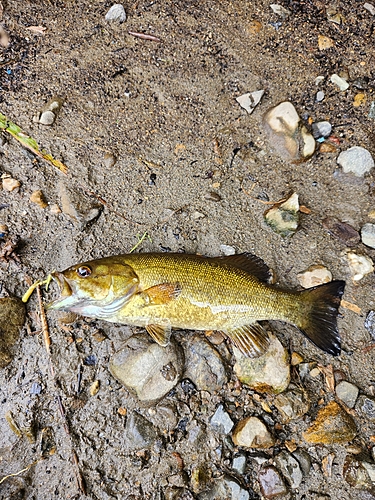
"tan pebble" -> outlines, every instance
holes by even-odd
[[[9,232],[9,230],[8,226],[4,224],[5,225],[1,224],[0,227],[0,233],[2,234],[6,233],[5,234]]]
[[[332,143],[327,142],[323,142],[320,146],[319,148],[319,152],[324,153],[334,153],[338,150],[337,149]]]
[[[293,440],[289,440],[291,441],[285,441],[285,445],[289,452],[292,453],[297,450],[297,445],[295,441]]]
[[[310,371],[310,376],[315,378],[315,377],[319,376],[321,372],[319,368],[316,367],[314,368]]]
[[[52,204],[50,207],[50,212],[53,214],[57,214],[61,213],[61,209],[60,208],[57,204]]]
[[[375,210],[371,210],[368,214],[368,217],[372,219],[375,219]]]
[[[256,20],[252,20],[247,27],[247,32],[250,34],[255,34],[259,33],[262,28],[262,24],[258,21]]]
[[[119,407],[121,408],[117,408],[119,409],[117,410],[120,415],[122,416],[126,416],[127,412],[127,409],[124,407]]]
[[[90,394],[91,396],[95,396],[98,392],[100,388],[100,382],[101,381],[97,380],[93,382],[90,388]]]
[[[330,271],[325,267],[321,265],[312,265],[305,271],[301,273],[297,274],[297,278],[300,284],[303,288],[309,288],[323,284],[332,281],[332,275]]]
[[[366,103],[366,95],[363,93],[359,93],[355,95],[353,105],[354,107],[358,107]]]
[[[117,158],[116,157],[113,153],[106,153],[104,156],[104,165],[108,168],[110,168],[114,166],[116,162]]]
[[[220,187],[221,185],[221,183],[219,182],[215,182],[212,184],[212,188],[216,189]]]
[[[78,316],[76,313],[70,312],[61,312],[60,314],[59,312],[58,322],[65,325],[66,324],[71,324],[76,320]]]
[[[43,209],[47,207],[48,205],[41,190],[37,190],[32,193],[30,197],[30,201],[36,204],[41,208]]]
[[[19,188],[21,185],[20,181],[16,180],[9,176],[9,175],[6,174],[2,176],[2,181],[3,189],[10,192],[14,190]]]
[[[304,359],[299,353],[295,352],[293,352],[291,356],[291,364],[292,366],[296,366],[301,363],[302,363]]]
[[[318,35],[318,42],[319,50],[325,50],[334,46],[334,41],[330,38],[326,36],[320,35]]]

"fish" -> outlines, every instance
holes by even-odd
[[[278,320],[294,325],[316,346],[325,352],[335,356],[341,353],[341,341],[337,325],[338,312],[345,285],[344,281],[339,280],[300,291],[282,289],[270,284],[271,271],[262,259],[250,253],[219,257],[207,257],[193,254],[173,253],[133,253],[112,256],[77,264],[61,272],[52,272],[52,277],[59,287],[61,295],[46,306],[48,310],[68,311],[118,324],[125,324],[145,328],[152,338],[161,346],[168,345],[173,329],[209,331],[216,330],[222,332],[244,356],[254,358],[263,355],[269,346],[269,336],[261,322],[267,320]]]

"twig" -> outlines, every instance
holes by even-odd
[[[152,35],[141,33],[130,31],[128,31],[128,34],[141,39],[153,41],[158,42],[162,41],[160,39]]]
[[[151,241],[150,235],[149,237],[147,230],[141,237],[136,244],[129,252],[129,253],[133,253],[146,238],[147,236]]]

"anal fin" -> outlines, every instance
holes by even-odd
[[[265,353],[269,345],[269,338],[265,329],[258,323],[253,323],[251,324],[242,326],[231,330],[227,330],[223,332],[241,352],[241,353],[247,357],[253,358],[258,357]]]
[[[167,320],[161,320],[159,323],[149,324],[145,327],[147,331],[153,339],[156,342],[163,347],[166,347],[169,343],[171,335],[171,323]]]

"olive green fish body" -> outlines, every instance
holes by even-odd
[[[337,355],[341,346],[336,324],[337,311],[343,291],[343,282],[335,282],[304,292],[293,292],[278,289],[266,283],[270,271],[258,257],[247,254],[222,258],[211,258],[182,254],[132,254],[105,258],[77,265],[61,273],[56,273],[62,288],[62,297],[51,304],[50,309],[69,310],[113,322],[145,327],[154,339],[162,345],[168,344],[172,328],[203,330],[219,330],[225,333],[242,352],[249,356],[258,356],[266,350],[268,343],[267,332],[256,322],[271,319],[286,321],[297,326],[322,349]],[[326,334],[318,331],[325,323]],[[321,311],[314,320],[315,310]],[[308,332],[314,322],[313,333]]]

